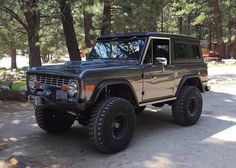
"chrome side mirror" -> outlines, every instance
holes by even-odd
[[[155,60],[155,64],[157,65],[161,65],[159,64],[163,65],[167,65],[167,58],[161,57],[156,57]]]

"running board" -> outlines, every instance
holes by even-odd
[[[178,98],[176,97],[171,97],[173,98],[169,98],[160,100],[153,101],[142,103],[139,104],[140,108],[141,106],[152,105],[153,104],[166,102],[175,100]]]

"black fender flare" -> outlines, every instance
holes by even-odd
[[[204,88],[201,81],[200,77],[197,75],[192,75],[190,76],[184,76],[181,80],[179,84],[176,92],[175,95],[178,96],[184,84],[188,79],[197,78],[199,80],[200,88],[199,88],[201,92],[204,92]]]
[[[129,81],[125,79],[107,79],[109,80],[104,80],[99,83],[95,88],[95,90],[94,90],[92,95],[89,101],[95,103],[99,97],[99,96],[103,89],[110,85],[122,84],[128,86],[130,90],[131,90],[136,104],[138,104],[138,101],[137,96],[133,87]]]

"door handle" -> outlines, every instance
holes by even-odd
[[[148,74],[150,75],[151,79],[157,79],[157,75],[156,75],[152,73]]]

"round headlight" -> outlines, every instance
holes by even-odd
[[[67,90],[70,97],[74,97],[75,95],[78,91],[78,87],[75,81],[70,81],[68,84],[68,90]]]
[[[30,75],[29,78],[28,82],[29,88],[34,89],[35,87],[35,81],[37,80],[35,75]]]

